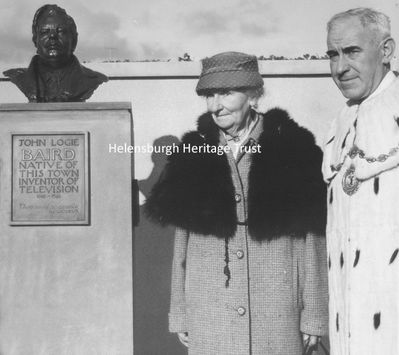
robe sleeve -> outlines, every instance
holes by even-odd
[[[299,256],[299,287],[301,292],[303,308],[301,314],[300,329],[302,333],[321,336],[328,334],[328,284],[326,240],[324,236],[319,236],[312,234],[308,234],[302,245],[303,249]]]
[[[169,318],[169,331],[173,333],[183,332],[187,332],[186,319],[185,285],[186,265],[186,260],[187,244],[189,235],[188,231],[177,227],[175,234],[174,251],[172,268],[171,289],[171,294]]]

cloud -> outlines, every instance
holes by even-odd
[[[24,3],[16,2],[16,3],[2,8],[0,26],[0,41],[2,48],[1,61],[10,63],[15,62],[20,63],[29,62],[29,58],[35,53],[35,49],[32,40],[31,26],[33,14],[29,17],[24,6]]]
[[[223,51],[233,50],[256,54],[263,52],[262,48],[268,47],[268,43],[278,37],[285,30],[281,21],[282,13],[275,10],[270,1],[260,0],[220,0],[216,1],[212,0],[195,4],[190,0],[186,0],[190,2],[190,6],[183,9],[176,16],[176,22],[179,29],[178,34],[182,37],[180,41],[188,46],[187,51],[195,58],[199,58]]]
[[[79,36],[76,54],[81,60],[112,59],[125,59],[135,57],[135,52],[129,47],[129,43],[124,34],[119,34],[121,22],[120,18],[111,12],[98,11],[94,7],[86,7],[77,3],[68,12],[73,16],[77,24]]]
[[[245,0],[234,0],[227,2],[221,0],[210,5],[206,11],[202,9],[193,9],[184,16],[183,25],[183,31],[198,36],[205,36],[209,35],[216,37],[221,35],[250,36],[264,36],[279,31],[279,18],[268,3],[257,0],[249,1]]]
[[[10,63],[17,63],[21,64],[24,63],[28,63],[30,59],[35,52],[35,48],[30,36],[28,37],[24,36],[24,34],[14,33],[12,37],[0,30],[0,41],[2,48],[1,62]]]
[[[215,0],[140,0],[136,1],[126,0],[109,1],[105,0],[57,0],[58,5],[64,8],[75,20],[78,26],[79,38],[76,53],[80,60],[91,61],[110,59],[147,59],[176,58],[188,52],[195,60],[225,50],[237,50],[257,54],[275,54],[293,56],[308,52],[323,53],[325,48],[325,23],[333,14],[346,8],[355,6],[356,0],[321,2],[317,0],[304,0],[292,11],[296,3],[292,0]],[[31,24],[33,15],[37,8],[43,5],[43,0],[0,0],[0,42],[2,46],[0,61],[17,64],[27,63],[35,52],[31,39]],[[367,6],[381,7],[382,11],[393,14],[397,9],[398,0],[387,0],[383,3],[376,0],[364,0]],[[397,33],[399,22],[392,14],[393,33]]]
[[[230,24],[226,15],[221,14],[208,11],[199,11],[191,14],[185,19],[185,23],[187,32],[198,35],[199,34],[213,34],[225,32],[229,30]]]
[[[170,57],[168,52],[166,48],[164,48],[159,44],[145,43],[141,43],[140,46],[141,46],[142,58],[140,59],[166,59]]]
[[[240,33],[244,36],[249,36],[253,37],[266,36],[279,32],[282,28],[282,21],[279,9],[273,8],[272,4],[264,1],[256,0],[250,1],[240,0],[240,8],[241,14],[239,23]]]
[[[127,39],[119,35],[118,31],[120,28],[120,20],[115,14],[102,12],[96,13],[90,10],[86,9],[84,17],[82,15],[78,16],[86,19],[79,22],[78,26],[79,38],[77,50],[77,55],[83,60],[106,59],[125,59],[134,57],[135,53],[129,46]]]
[[[245,36],[250,35],[248,36],[256,37],[265,36],[273,33],[278,32],[278,28],[275,24],[271,23],[267,23],[263,24],[249,22],[245,22],[240,25],[240,30],[241,34]]]

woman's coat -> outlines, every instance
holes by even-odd
[[[201,223],[191,222],[192,228],[187,228],[187,222],[174,222],[178,227],[176,232],[173,263],[171,304],[169,318],[170,332],[189,332],[189,355],[246,355],[250,354],[297,355],[303,352],[301,332],[314,335],[321,335],[327,333],[327,285],[325,239],[314,231],[320,230],[319,226],[312,228],[287,213],[286,226],[270,221],[268,228],[256,215],[248,216],[249,180],[256,186],[256,192],[252,191],[252,208],[257,214],[257,205],[269,202],[274,204],[271,213],[281,209],[273,194],[273,190],[280,190],[281,186],[264,187],[263,181],[255,183],[251,173],[256,179],[272,181],[273,171],[255,172],[252,166],[255,154],[274,154],[274,156],[260,162],[270,161],[270,165],[264,170],[274,170],[280,175],[281,171],[271,161],[279,161],[281,168],[298,175],[305,165],[288,168],[291,152],[283,152],[274,146],[269,146],[270,152],[239,153],[236,160],[231,153],[224,154],[233,191],[233,203],[235,218],[233,232],[227,236],[209,234],[209,230],[231,230],[225,225],[203,227],[207,233],[200,233]],[[300,150],[293,155],[311,150],[319,159],[313,162],[316,180],[320,181],[320,155],[313,139],[309,140],[310,133],[289,120],[285,111],[275,110],[263,116],[259,116],[260,120],[248,138],[247,146],[255,147],[261,140],[261,135],[266,125],[263,120],[269,122],[269,141],[288,140]],[[161,184],[175,190],[165,179],[169,176],[176,176],[169,171],[164,176],[149,201],[149,209],[158,220],[172,219],[167,213],[159,215],[157,208],[165,202],[155,205],[165,192]],[[176,188],[187,194],[191,192],[184,186],[185,180],[181,178]],[[293,180],[288,190],[295,188],[305,190],[316,185],[300,186]],[[312,218],[323,220],[324,209],[316,211]],[[278,230],[291,231],[293,225],[297,227],[298,233],[279,234]],[[311,193],[323,193],[323,185],[317,185]],[[261,192],[266,195],[263,202],[256,202]],[[207,211],[213,211],[212,201],[208,201]],[[273,217],[277,222],[282,216],[277,212]],[[203,211],[192,211],[193,219]],[[175,193],[176,205],[180,200],[177,189]],[[324,207],[324,194],[318,206]],[[226,145],[225,141],[221,135],[219,144]],[[218,191],[214,191],[214,198],[219,199]],[[308,195],[310,204],[314,202],[313,197]],[[248,225],[248,219],[254,221],[252,225]],[[257,233],[256,239],[249,231]],[[281,200],[286,201],[286,197],[281,195]],[[301,143],[309,146],[301,148]],[[191,206],[186,206],[189,214]],[[292,212],[288,205],[286,210]],[[222,183],[214,180],[215,184]]]

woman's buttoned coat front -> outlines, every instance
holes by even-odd
[[[182,228],[176,229],[172,277],[171,304],[169,318],[169,327],[171,332],[188,332],[190,355],[301,355],[303,350],[301,332],[314,335],[321,335],[327,332],[327,287],[325,238],[310,233],[301,236],[283,235],[259,241],[252,238],[248,231],[247,219],[248,178],[252,153],[243,151],[235,159],[231,153],[227,153],[227,158],[235,191],[235,198],[237,218],[237,228],[233,237],[227,243],[220,237],[191,232]],[[248,138],[249,146],[255,146],[263,126],[259,122]],[[227,276],[223,273],[227,263],[230,271],[230,279],[226,287]],[[225,144],[221,137],[221,144]]]

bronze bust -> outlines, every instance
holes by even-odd
[[[76,25],[72,17],[67,14],[65,10],[55,5],[44,5],[37,10],[34,16],[32,26],[33,42],[38,52],[32,59],[28,68],[10,69],[2,73],[7,77],[23,92],[30,102],[79,102],[87,100],[93,93],[99,85],[109,80],[105,75],[82,66],[73,54],[77,44],[78,33]]]

